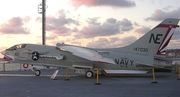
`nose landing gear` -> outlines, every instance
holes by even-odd
[[[41,73],[40,70],[38,70],[34,71],[34,72],[36,76],[40,76]]]
[[[40,70],[37,70],[37,68],[33,67],[32,70],[35,74],[36,76],[40,76],[41,72]]]

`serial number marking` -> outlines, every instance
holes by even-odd
[[[136,47],[135,46],[134,51],[147,52],[148,52],[148,48]]]

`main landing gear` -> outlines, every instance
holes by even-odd
[[[94,75],[92,71],[88,70],[87,72],[86,70],[85,76],[88,78],[94,77],[92,76]]]

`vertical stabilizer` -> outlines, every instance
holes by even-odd
[[[174,32],[176,27],[180,27],[177,25],[179,21],[179,19],[166,19],[163,21],[158,25],[151,30],[143,36],[133,43],[127,46],[120,48],[120,50],[127,52],[134,53],[150,55],[160,55],[165,52],[164,51],[165,48],[168,44]]]

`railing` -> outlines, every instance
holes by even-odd
[[[19,71],[20,70],[21,71],[30,70],[30,69],[29,65],[27,68],[24,68],[22,64],[18,63],[0,63],[0,71]]]
[[[30,65],[23,66],[23,64],[17,63],[2,63],[1,61],[0,66],[0,71],[22,71],[31,70],[32,69],[32,66]],[[63,67],[59,68],[61,67],[51,67],[37,66],[33,66],[33,67],[37,67],[36,68],[41,70],[44,69],[58,69],[56,68],[60,69],[63,69]]]

